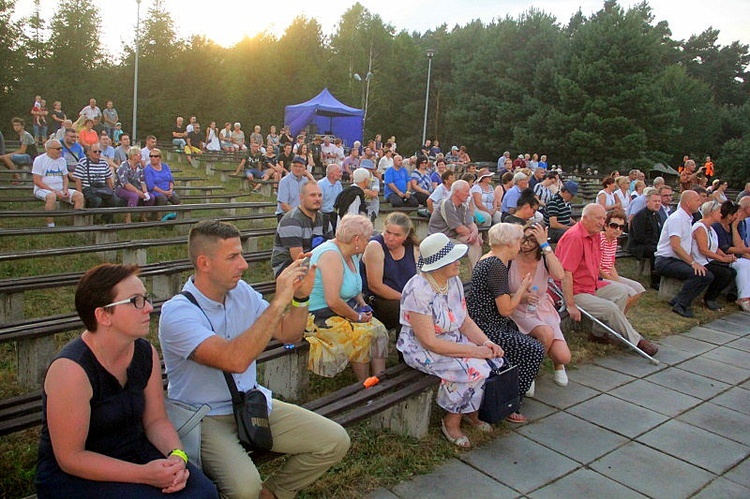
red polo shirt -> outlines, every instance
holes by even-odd
[[[557,245],[555,252],[565,271],[573,273],[573,293],[578,294],[582,293],[595,294],[598,289],[603,287],[609,283],[599,279],[599,266],[601,261],[600,240],[599,233],[589,234],[582,224],[578,222],[561,237]]]

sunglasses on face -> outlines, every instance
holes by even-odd
[[[141,295],[139,294],[127,299],[111,303],[102,307],[103,308],[107,308],[115,306],[129,303],[133,305],[137,309],[141,309],[145,307],[146,302],[152,303],[152,298],[148,295]]]
[[[161,157],[161,155],[149,155],[150,158],[157,158]]]
[[[625,230],[626,226],[627,225],[622,225],[615,223],[609,223],[609,228],[614,229]]]

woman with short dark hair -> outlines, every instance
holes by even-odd
[[[399,317],[401,294],[405,285],[416,273],[416,263],[418,259],[418,244],[413,225],[408,215],[400,212],[391,212],[384,222],[382,234],[374,235],[367,245],[363,256],[361,268],[365,295],[373,310],[373,315],[385,324],[386,329],[393,329],[399,326]]]
[[[145,338],[149,334],[150,317],[153,307],[142,282],[137,276],[138,266],[103,264],[88,271],[80,280],[75,297],[76,309],[86,329],[81,336],[70,342],[53,360],[46,375],[42,395],[43,419],[36,479],[37,495],[40,499],[54,497],[98,498],[105,497],[123,497],[154,498],[169,494],[174,497],[219,498],[215,486],[198,468],[189,463],[179,438],[166,414],[159,355]]]

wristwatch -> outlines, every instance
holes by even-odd
[[[544,254],[545,253],[552,253],[552,249],[549,245],[545,247],[543,249]]]

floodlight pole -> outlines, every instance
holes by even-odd
[[[431,74],[431,65],[433,57],[435,54],[435,49],[429,49],[425,52],[428,58],[428,67],[427,80],[425,102],[424,120],[423,129],[422,142],[420,146],[425,144],[426,140],[429,99],[430,84]]]
[[[139,65],[140,26],[140,8],[141,0],[136,0],[137,6],[137,16],[136,39],[135,53],[134,72],[134,89],[133,100],[132,123],[132,144],[137,144],[137,117],[138,95]]]

